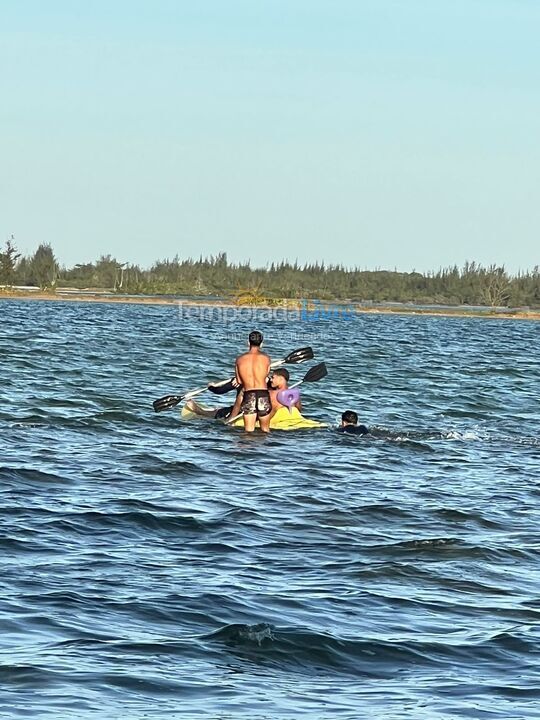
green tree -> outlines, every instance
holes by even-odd
[[[12,234],[11,238],[6,241],[4,251],[0,253],[0,283],[10,286],[14,284],[17,261],[21,257],[14,244],[14,238]]]
[[[116,289],[118,274],[119,276],[120,263],[110,255],[102,255],[95,265],[95,273],[98,286],[112,289]]]
[[[42,289],[55,287],[58,275],[58,264],[50,244],[41,244],[36,251],[30,260],[30,273],[31,281]]]
[[[510,284],[509,279],[503,267],[490,266],[485,272],[483,277],[482,300],[488,305],[493,307],[500,306],[507,306],[510,295]]]

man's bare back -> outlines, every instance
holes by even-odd
[[[237,380],[242,384],[244,391],[248,390],[267,389],[267,377],[270,371],[270,358],[258,349],[253,349],[237,358],[236,363]]]

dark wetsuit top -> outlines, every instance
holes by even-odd
[[[223,420],[227,419],[231,416],[234,405],[225,406],[216,410],[214,418]],[[232,385],[232,381],[229,381],[230,389],[236,389],[237,395],[243,390],[242,386],[237,384],[234,386]],[[220,390],[219,394],[222,394]],[[214,390],[211,391],[215,392]]]
[[[345,433],[345,434],[362,435],[369,434],[369,429],[364,425],[346,425],[338,428],[338,432]]]
[[[233,390],[238,390],[242,388],[239,386],[235,378],[223,382],[209,383],[208,388],[212,393],[222,395],[220,394],[225,394]]]
[[[229,418],[232,412],[234,406],[230,405],[232,406],[226,406],[218,409],[215,414],[214,417],[216,419],[225,419]]]

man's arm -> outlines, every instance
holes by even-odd
[[[238,384],[238,385],[242,385],[242,380],[239,372],[238,361],[237,359],[235,362],[235,377]]]
[[[243,398],[244,392],[241,388],[237,394],[237,396],[230,415],[231,418],[235,417],[239,415],[241,411],[241,406]]]
[[[266,361],[267,361],[266,376],[266,382],[268,383],[270,377],[272,372],[271,362],[271,358],[267,355],[265,355]]]
[[[277,391],[273,390],[269,388],[269,393],[271,405],[270,419],[272,419],[276,413],[280,406],[279,402],[277,400]]]

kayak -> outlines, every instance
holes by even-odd
[[[287,430],[285,431],[328,427],[328,425],[305,417],[294,407],[289,411],[285,406],[277,410],[270,423],[271,430]],[[184,420],[205,419],[190,410],[184,405],[181,411],[181,416]],[[234,427],[243,427],[243,419],[240,417],[230,425]]]

